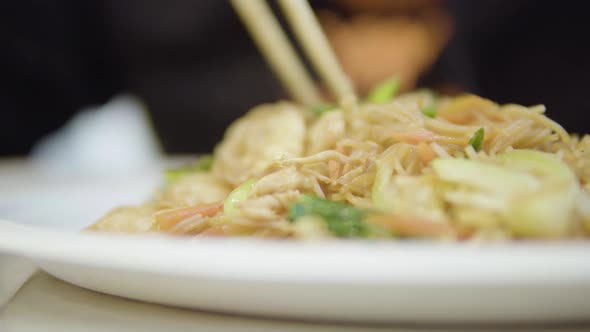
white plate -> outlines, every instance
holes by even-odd
[[[265,316],[319,320],[420,323],[429,322],[463,323],[468,322],[560,322],[586,320],[590,319],[590,245],[583,243],[522,243],[487,245],[416,243],[381,243],[342,241],[319,243],[241,239],[176,239],[159,236],[117,236],[74,232],[13,223],[0,221],[0,250],[30,257],[49,273],[63,280],[88,289],[138,300],[190,308]]]
[[[161,183],[161,168],[177,164],[176,160],[167,161],[148,169],[138,170],[134,173],[115,176],[90,176],[78,174],[65,175],[61,174],[56,175],[46,171],[40,166],[35,166],[24,160],[0,160],[0,219],[16,220],[20,223],[47,226],[54,228],[73,230],[78,230],[93,222],[115,206],[125,204],[137,204],[150,198],[153,189]]]

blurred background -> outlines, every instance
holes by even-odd
[[[73,121],[81,122],[78,112],[106,104],[121,109],[146,109],[162,150],[168,153],[198,153],[210,151],[221,137],[226,126],[254,105],[287,97],[279,83],[250,39],[227,1],[211,0],[87,0],[19,1],[9,0],[1,4],[0,105],[3,117],[0,123],[0,155],[23,155],[39,150],[39,142]],[[402,79],[404,91],[424,86],[449,94],[469,91],[500,102],[514,102],[529,105],[543,103],[548,106],[548,115],[573,132],[590,132],[588,91],[590,87],[589,1],[493,0],[312,0],[322,24],[340,60],[361,94],[382,79],[395,75]],[[137,133],[135,143],[148,135],[140,129],[130,129],[120,123],[144,121],[142,111],[113,116],[103,115],[101,125],[94,129],[93,142],[105,140],[102,149],[108,153],[133,133]],[[70,143],[79,136],[70,133],[40,147],[45,150],[61,146],[63,156],[79,148]]]

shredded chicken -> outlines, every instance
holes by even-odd
[[[238,120],[229,127],[222,142],[217,147],[215,152],[216,160],[213,167],[213,173],[219,178],[234,186],[239,184],[265,170],[275,159],[299,157],[303,154],[306,130],[304,116],[301,110],[296,105],[288,103],[280,103],[275,105],[267,104],[256,107],[244,117]]]

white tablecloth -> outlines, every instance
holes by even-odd
[[[209,331],[222,332],[243,332],[252,331],[263,332],[318,331],[322,332],[371,331],[425,332],[444,331],[512,331],[575,332],[590,331],[590,326],[516,327],[495,327],[483,326],[457,327],[447,326],[443,327],[425,326],[414,327],[406,326],[362,326],[271,320],[186,310],[139,302],[93,292],[65,283],[42,272],[33,273],[34,267],[24,260],[6,256],[0,256],[0,303],[6,302],[0,308],[0,332],[7,332],[91,332],[95,331],[128,332],[140,331],[145,332]]]
[[[44,332],[97,331],[127,332],[140,331],[144,332],[209,331],[238,331],[242,332],[249,331],[327,331],[383,331],[392,329],[385,327],[372,327],[350,326],[271,320],[192,311],[133,301],[85,290],[58,280],[42,272],[38,272],[33,275],[0,311],[0,332],[24,332],[35,331]],[[5,263],[7,258],[0,258]],[[408,329],[399,329],[400,332]]]

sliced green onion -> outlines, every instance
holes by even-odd
[[[483,143],[485,132],[484,127],[480,128],[473,134],[468,143],[476,150],[474,151],[480,151],[483,144]]]
[[[321,104],[314,106],[311,110],[315,115],[319,116],[326,112],[333,110],[334,110],[338,107],[336,105],[328,104]]]
[[[164,176],[166,184],[170,184],[175,182],[179,180],[182,177],[189,173],[188,172],[185,168],[178,168],[174,169],[168,169],[164,171]]]
[[[430,118],[435,118],[437,114],[437,110],[435,106],[431,105],[429,106],[425,106],[427,107],[423,108],[422,113],[426,116]]]
[[[188,165],[177,168],[172,169],[168,169],[164,171],[164,176],[167,184],[173,183],[177,181],[181,178],[187,175],[200,172],[207,172],[211,170],[214,160],[213,156],[209,155],[203,155],[193,164]]]
[[[213,165],[214,159],[212,155],[202,155],[196,162],[193,168],[198,171],[206,172],[211,170],[211,169]]]
[[[398,78],[391,78],[379,84],[371,90],[367,98],[368,101],[372,103],[385,103],[391,100],[396,94],[400,88],[401,82]]]
[[[371,227],[362,221],[367,214],[367,211],[362,210],[345,203],[332,201],[308,195],[302,195],[299,200],[290,207],[288,213],[290,221],[296,221],[305,216],[314,216],[322,218],[326,224],[330,232],[339,237],[368,237],[372,232]]]
[[[254,185],[257,181],[257,179],[249,179],[240,185],[231,192],[227,197],[224,202],[224,214],[231,216],[239,214],[239,210],[237,206],[238,203],[246,199],[250,194]]]

